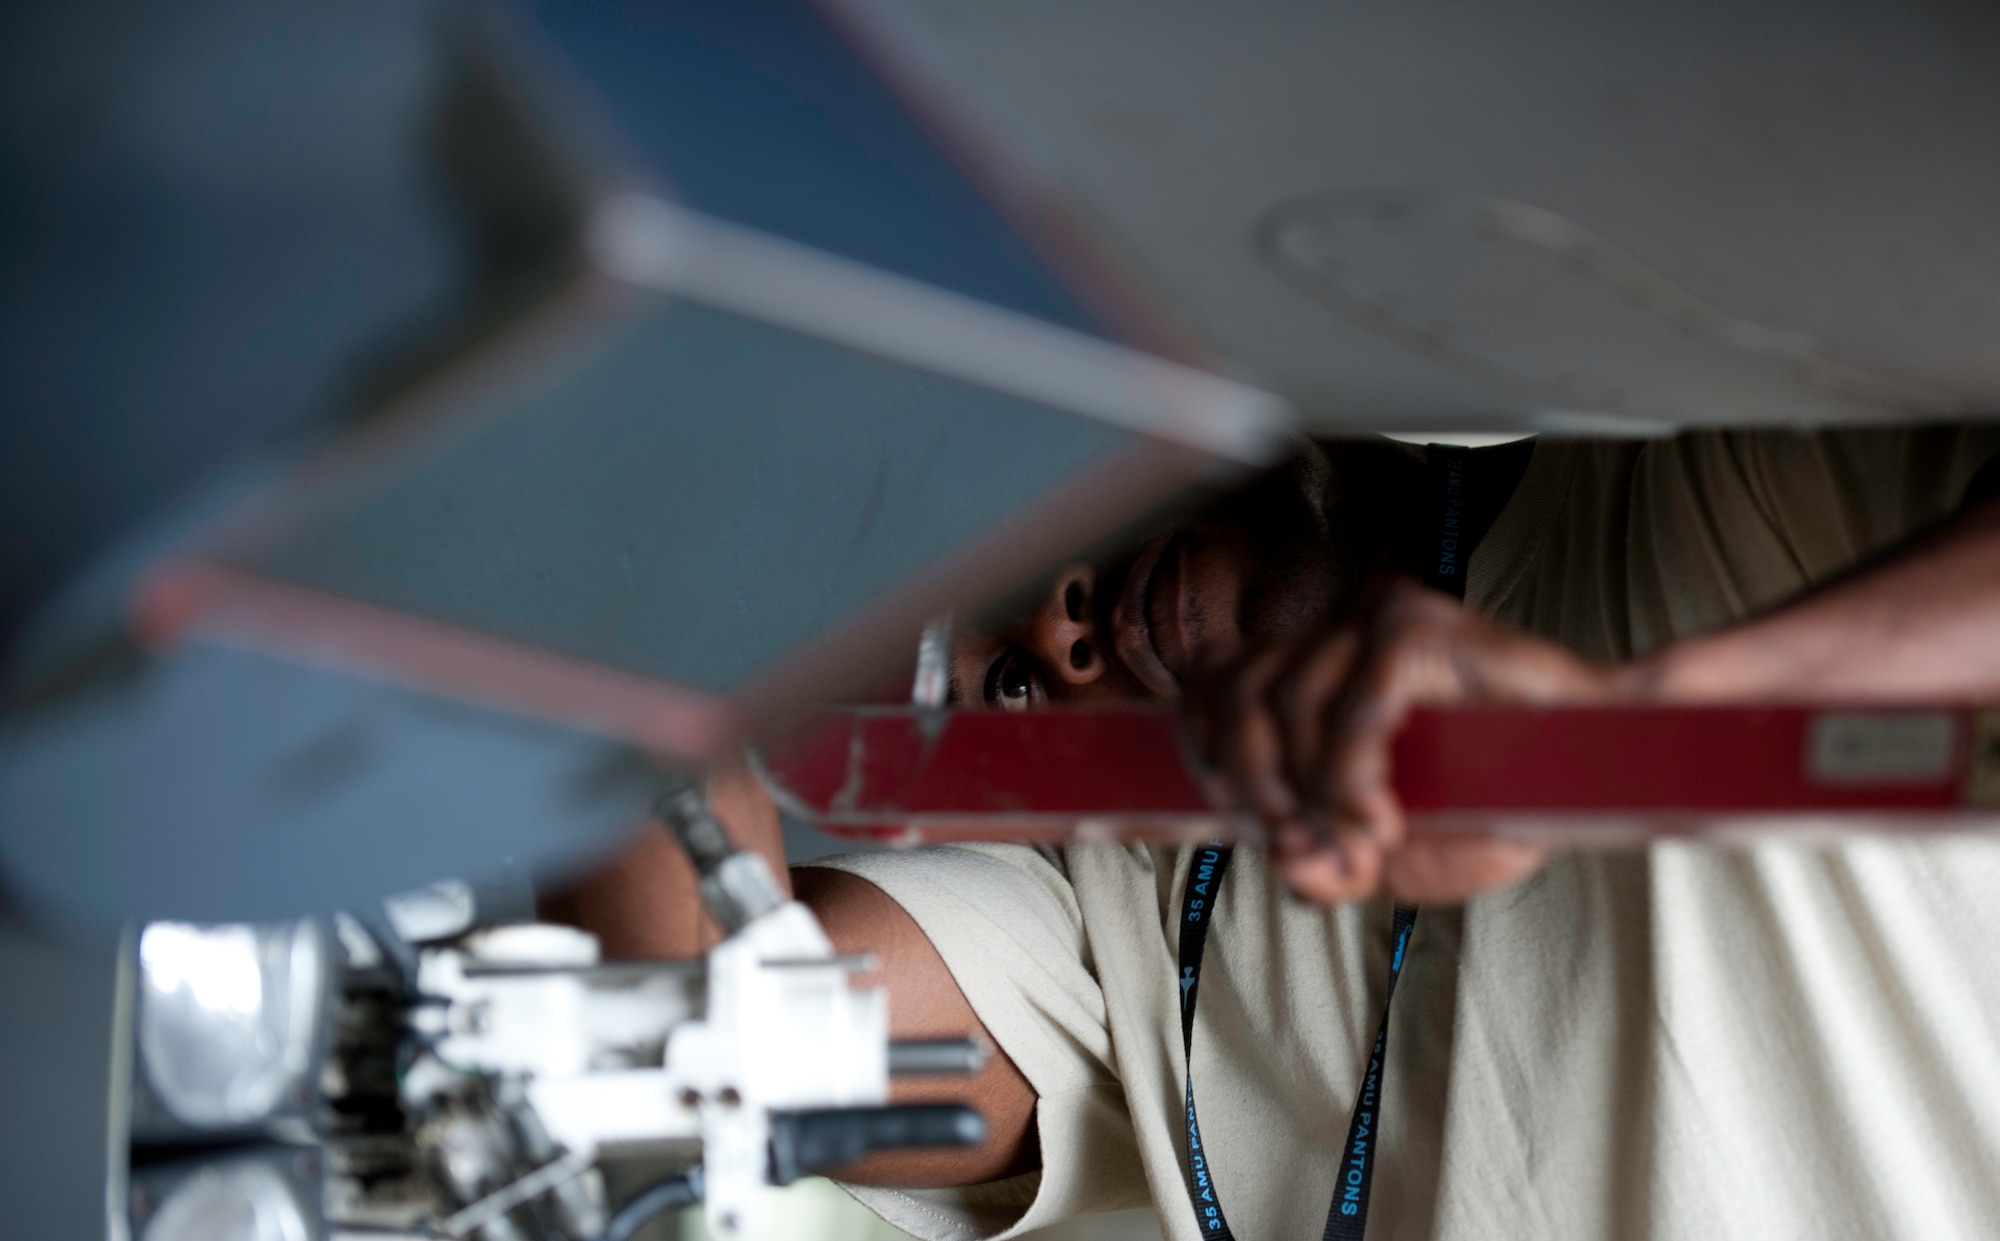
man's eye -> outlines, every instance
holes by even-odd
[[[1039,695],[1035,675],[1031,664],[1016,652],[1008,652],[995,661],[986,677],[985,697],[988,704],[1008,710],[1026,710]]]

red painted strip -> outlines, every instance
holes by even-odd
[[[1811,779],[1807,770],[1808,726],[1823,708],[1787,707],[1571,708],[1468,707],[1416,712],[1396,742],[1393,762],[1398,793],[1408,811],[1784,811],[1947,808],[1955,804],[1963,778],[1962,753],[1956,753],[1943,778],[1926,782],[1886,781],[1831,783]]]
[[[1058,718],[1048,713],[975,712],[949,721],[901,795],[900,804],[913,814],[979,809],[997,813],[1059,810],[1083,813],[1127,812],[1136,814],[1207,809],[1207,805],[1182,756],[1175,718],[1164,713],[1102,713],[1085,711]]]
[[[735,704],[713,695],[491,635],[317,591],[226,566],[183,561],[160,570],[141,585],[133,602],[133,626],[144,641],[159,646],[190,637],[241,645],[627,739],[686,759],[711,760],[726,757],[741,740],[742,722]]]
[[[1006,712],[862,708],[851,712],[831,712],[788,743],[764,751],[765,768],[807,811],[831,819],[903,819],[919,816],[1205,813],[1209,808],[1184,757],[1177,716],[1161,710]]]
[[[1395,784],[1416,825],[1476,830],[1482,818],[1618,819],[1646,834],[1682,833],[1698,826],[1700,818],[1855,813],[1929,817],[1960,810],[1970,731],[1970,710],[1946,707],[1956,728],[1945,770],[1920,778],[1829,781],[1816,777],[1807,762],[1815,719],[1838,708],[1791,706],[1602,708],[1465,707],[1416,711],[1395,744]],[[906,825],[927,838],[1047,838],[1067,822],[1095,819],[1090,830],[1125,836],[1184,833],[1188,819],[1215,821],[1192,768],[1175,713],[1165,708],[1063,709],[1023,713],[868,707],[828,713],[819,725],[764,756],[767,769],[804,809],[830,827],[887,831]],[[1877,718],[1897,713],[1871,706],[1855,713]]]

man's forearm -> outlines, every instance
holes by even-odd
[[[611,860],[539,901],[539,916],[595,933],[607,960],[695,958],[720,939],[720,931],[703,911],[693,868],[671,835],[659,825],[647,825]],[[790,890],[777,811],[747,771],[737,767],[717,774],[709,783],[710,805],[738,847],[760,852],[785,890]]]
[[[1637,670],[1647,695],[1670,701],[1720,701],[1750,699],[1864,700],[2000,699],[2000,501],[1986,501],[1881,560],[1829,584],[1776,611],[1716,633],[1682,641],[1638,662]]]

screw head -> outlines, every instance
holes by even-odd
[[[739,1091],[734,1086],[725,1086],[718,1093],[718,1098],[721,1104],[728,1108],[735,1108],[741,1106],[743,1100]]]

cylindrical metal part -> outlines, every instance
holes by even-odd
[[[656,805],[656,815],[675,836],[697,871],[701,896],[708,911],[727,935],[785,903],[785,893],[761,856],[733,847],[722,824],[714,816],[698,784],[691,780],[663,796]]]
[[[988,1138],[987,1124],[978,1112],[962,1104],[906,1104],[889,1106],[772,1113],[770,1181],[787,1186],[806,1174],[842,1167],[878,1150],[975,1147]]]
[[[991,1046],[987,1040],[975,1037],[962,1039],[924,1039],[891,1041],[888,1051],[888,1071],[893,1076],[971,1075],[979,1072],[990,1058]]]
[[[674,835],[696,869],[705,873],[721,863],[733,849],[725,830],[712,813],[698,781],[690,777],[659,798],[654,813]]]

